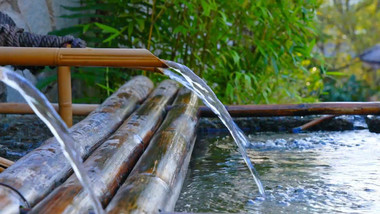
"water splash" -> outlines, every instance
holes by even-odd
[[[4,67],[0,67],[0,80],[11,87],[18,91],[23,97],[39,118],[46,124],[61,146],[63,153],[71,165],[78,179],[89,196],[94,208],[94,211],[99,214],[103,214],[104,211],[100,202],[96,197],[93,191],[90,187],[90,180],[85,171],[82,163],[83,161],[79,154],[75,151],[79,151],[75,147],[74,140],[70,135],[66,125],[43,94],[38,90],[28,81],[26,79],[12,71]]]
[[[162,69],[161,71],[170,78],[179,82],[194,92],[215,114],[220,118],[224,125],[228,128],[238,147],[238,149],[249,169],[252,175],[260,193],[263,196],[265,196],[265,192],[262,184],[259,178],[259,176],[254,166],[247,155],[245,148],[249,145],[247,138],[239,127],[235,124],[230,115],[224,106],[219,100],[215,94],[211,89],[205,82],[186,66],[170,61],[165,61],[170,67],[170,69]]]

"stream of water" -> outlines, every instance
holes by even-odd
[[[240,128],[237,126],[224,106],[219,100],[215,94],[209,86],[189,68],[183,65],[169,61],[165,62],[172,68],[166,69],[162,69],[163,73],[172,79],[177,81],[186,87],[194,92],[206,105],[218,116],[226,127],[227,127],[236,143],[239,151],[250,171],[258,188],[260,194],[264,197],[265,193],[263,186],[261,182],[258,174],[254,166],[247,155],[245,147],[249,146],[249,142],[247,138]]]
[[[103,214],[104,211],[100,202],[96,197],[92,189],[90,180],[85,172],[83,165],[83,160],[77,152],[73,138],[70,135],[67,127],[45,96],[28,81],[24,78],[11,70],[4,67],[0,67],[0,80],[16,90],[20,93],[38,117],[46,124],[61,146],[63,153],[69,162],[84,189],[88,194],[93,205],[94,211],[98,214]]]

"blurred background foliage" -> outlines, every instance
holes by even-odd
[[[81,18],[82,24],[66,29],[54,32],[59,35],[72,34],[84,39],[90,47],[135,48],[144,48],[148,49],[160,58],[180,62],[191,68],[209,84],[221,100],[225,103],[245,104],[250,103],[279,103],[312,102],[317,100],[323,86],[320,68],[320,60],[313,52],[313,48],[316,42],[316,10],[320,3],[315,0],[261,0],[253,1],[245,0],[227,1],[205,0],[160,0],[140,1],[108,0],[82,0],[82,7],[66,7],[66,9],[77,13],[62,18]],[[94,84],[104,89],[100,92],[103,98],[111,91],[115,89],[132,75],[143,73],[138,71],[128,72],[118,69],[93,68],[81,69],[77,72],[86,80],[89,85]],[[162,80],[163,76],[152,74],[145,74],[156,80]]]
[[[89,47],[138,48],[146,48],[162,59],[173,60],[184,64],[192,69],[208,83],[222,101],[227,104],[292,103],[324,101],[363,101],[376,98],[378,89],[376,70],[366,67],[356,57],[365,49],[377,43],[380,28],[376,22],[379,18],[379,0],[243,0],[227,1],[205,0],[151,0],[147,1],[105,0],[81,0],[81,7],[64,7],[76,13],[62,18],[80,18],[82,24],[51,33],[60,35],[73,34],[85,40]],[[78,68],[74,73],[74,78],[82,80],[80,87],[87,87],[81,97],[77,97],[76,102],[100,102],[132,76],[140,74],[148,75],[152,80],[159,81],[165,78],[161,75],[115,68]]]
[[[324,56],[325,63],[328,75],[324,77],[324,91],[321,97],[321,101],[372,101],[379,100],[380,80],[377,69],[360,62],[358,56],[367,49],[372,47],[380,42],[380,21],[380,0],[325,0],[317,12],[319,23],[318,28],[317,51]]]

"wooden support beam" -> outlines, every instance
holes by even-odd
[[[339,103],[328,102],[324,103],[298,104],[289,104],[259,105],[229,105],[225,107],[233,117],[251,117],[284,116],[293,116],[316,115],[324,115],[328,114],[339,115],[380,115],[380,102],[345,102]],[[33,114],[33,112],[27,104],[17,103],[0,103],[0,113],[7,114]],[[93,104],[73,104],[73,115],[87,115],[99,105]],[[199,112],[201,117],[217,117],[207,106],[199,106]],[[166,110],[170,110],[173,106],[168,106]],[[52,105],[57,109],[57,103]]]
[[[28,104],[24,103],[0,103],[0,114],[34,114],[33,110],[32,110]],[[76,115],[85,116],[89,114],[97,108],[99,107],[99,104],[72,104],[72,111],[73,115]],[[53,106],[58,113],[59,110],[59,105],[56,103],[52,103]]]
[[[68,127],[71,127],[73,123],[73,118],[72,120],[73,115],[72,108],[72,93],[71,80],[71,76],[70,67],[66,66],[59,66],[58,69],[57,81],[58,89],[58,98],[59,110],[59,114]]]
[[[296,104],[285,104],[263,105],[231,105],[226,107],[231,116],[236,117],[253,117],[276,116],[293,116],[316,115],[325,115],[329,114],[334,115],[380,115],[380,102],[326,102],[324,103]],[[201,117],[217,117],[208,107],[202,106],[199,109]]]
[[[3,172],[0,175],[0,213],[4,212],[9,213],[18,213],[19,206],[25,206],[25,201],[32,206],[33,206],[47,195],[58,185],[69,177],[71,173],[71,169],[70,165],[62,153],[59,143],[53,137],[45,142],[42,146],[29,153]],[[85,119],[79,123],[70,128],[70,133],[77,144],[78,152],[81,157],[85,158],[111,134],[122,122],[125,118],[133,112],[137,104],[144,100],[153,88],[153,83],[146,77],[140,76],[134,78],[123,86]],[[10,186],[16,194],[9,194]]]

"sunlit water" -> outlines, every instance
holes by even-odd
[[[86,174],[82,164],[83,160],[77,152],[78,151],[75,147],[74,141],[70,135],[66,125],[43,94],[39,91],[23,77],[8,69],[0,66],[0,80],[11,87],[18,91],[23,97],[39,118],[46,124],[61,146],[63,153],[70,163],[75,173],[82,185],[89,195],[94,207],[95,213],[105,213],[99,201],[90,187],[90,180]]]
[[[245,148],[249,145],[249,141],[247,139],[245,135],[241,130],[234,122],[228,112],[224,106],[219,100],[211,89],[201,78],[196,75],[187,67],[183,65],[169,61],[165,62],[172,68],[168,69],[164,69],[163,73],[168,76],[172,79],[177,81],[192,91],[219,117],[223,123],[228,129],[234,139],[239,151],[250,171],[258,188],[259,192],[262,196],[266,196],[264,190],[258,174],[252,163],[247,155]]]
[[[249,157],[256,163],[256,167],[265,186],[266,200],[254,193],[250,176],[245,169],[244,164],[234,146],[233,140],[228,136],[213,136],[199,135],[194,150],[187,177],[179,199],[176,205],[176,211],[197,212],[222,212],[259,213],[380,213],[380,134],[371,133],[366,130],[334,132],[323,132],[295,134],[261,133],[249,136],[251,143],[247,152]]]

